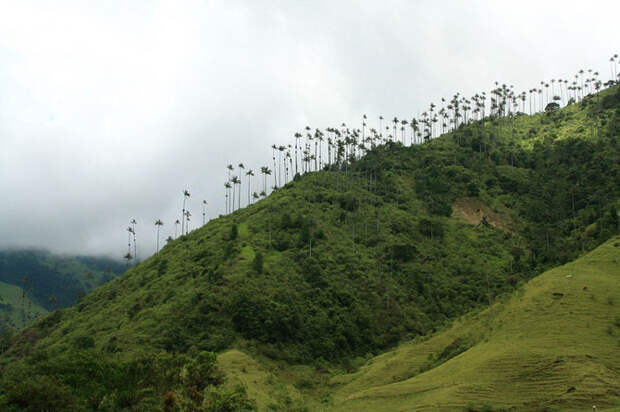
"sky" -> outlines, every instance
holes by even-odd
[[[431,103],[459,92],[466,97],[493,87],[495,81],[514,85],[516,91],[527,90],[553,78],[570,78],[580,69],[596,69],[605,82],[610,76],[609,57],[620,50],[619,1],[395,1],[254,1],[17,1],[0,0],[0,248],[38,247],[69,254],[102,254],[120,258],[126,251],[128,221],[135,217],[139,258],[155,251],[155,219],[163,219],[162,238],[174,233],[174,220],[180,218],[184,189],[191,191],[192,228],[201,222],[202,199],[208,200],[208,219],[224,212],[225,165],[242,163],[255,170],[271,162],[271,145],[291,143],[293,134],[308,125],[320,129],[344,123],[361,126],[361,116],[367,113],[369,126],[376,127],[377,116],[407,118],[421,114]]]

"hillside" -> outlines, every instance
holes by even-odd
[[[27,299],[48,311],[71,306],[81,297],[96,287],[110,280],[124,271],[125,267],[121,262],[103,257],[73,256],[59,255],[41,250],[24,249],[26,250],[6,250],[0,251],[0,281],[20,288],[26,291]],[[8,310],[21,315],[21,306],[17,305]],[[0,297],[6,299],[1,288]],[[26,323],[30,323],[33,319],[26,319]]]
[[[283,401],[293,410],[304,404],[309,410],[360,411],[433,411],[556,410],[586,410],[597,404],[600,411],[620,408],[620,312],[617,307],[620,296],[620,237],[617,236],[598,248],[573,262],[546,272],[523,285],[510,297],[505,297],[486,309],[465,315],[440,332],[404,343],[394,349],[369,359],[356,372],[320,374],[309,368],[284,366],[238,350],[226,351],[218,357],[231,385],[242,383],[247,386],[248,395],[256,399],[261,410]]]
[[[620,272],[620,237],[616,237],[576,261],[544,273],[519,288],[511,298],[498,302],[489,308],[463,317],[446,330],[427,338],[415,340],[370,360],[358,372],[332,378],[335,410],[401,411],[426,410],[495,410],[513,408],[517,410],[585,410],[596,404],[600,408],[620,405]]]
[[[10,330],[15,329],[19,329],[27,325],[32,320],[37,319],[43,315],[47,314],[48,310],[38,305],[32,301],[24,290],[18,286],[12,285],[4,282],[0,282],[0,311],[2,318],[0,321],[2,325],[8,325]]]
[[[519,285],[552,267],[569,262],[615,235],[618,231],[620,90],[617,86],[563,109],[532,116],[519,115],[473,122],[428,143],[406,147],[392,142],[372,148],[364,157],[301,176],[255,204],[215,220],[183,237],[171,241],[157,254],[89,294],[74,307],[55,312],[20,333],[2,357],[5,406],[21,409],[56,402],[64,409],[86,409],[105,404],[118,409],[160,404],[163,395],[174,389],[179,401],[201,402],[228,396],[245,400],[242,389],[211,393],[178,377],[209,356],[205,350],[229,354],[221,364],[233,364],[239,349],[264,363],[274,362],[313,369],[319,377],[333,370],[354,370],[361,358],[369,358],[406,341],[434,333],[469,311],[478,311],[518,289]],[[390,395],[392,387],[383,388],[378,380],[365,387],[355,377],[334,395],[335,406],[352,407]],[[91,376],[93,365],[103,371],[115,370],[121,376]],[[417,371],[409,369],[395,379],[404,380]],[[290,411],[285,394],[278,407]],[[446,364],[419,377],[440,373]],[[426,403],[442,395],[430,391]],[[221,384],[209,368],[209,379]],[[523,403],[529,398],[513,395]],[[364,395],[366,388],[377,395]],[[306,384],[290,389],[295,393]]]

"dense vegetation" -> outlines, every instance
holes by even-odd
[[[261,201],[223,217],[168,243],[159,253],[81,299],[75,307],[54,312],[19,334],[3,356],[3,407],[20,410],[48,405],[53,409],[139,409],[147,405],[165,409],[188,402],[196,407],[220,398],[223,406],[238,401],[244,407],[253,408],[241,390],[226,392],[217,379],[205,378],[200,387],[185,380],[193,368],[215,368],[212,353],[237,346],[284,362],[346,367],[355,356],[374,355],[409,337],[428,334],[471,309],[491,304],[501,294],[511,292],[523,281],[595,247],[618,231],[620,89],[616,86],[577,104],[535,115],[492,116],[464,125],[426,144],[407,147],[391,141],[370,149],[364,157],[299,176]]]

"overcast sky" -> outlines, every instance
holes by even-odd
[[[538,85],[541,80],[571,76],[580,68],[598,70],[603,80],[610,79],[609,56],[620,51],[620,3],[616,1],[310,1],[8,1],[0,0],[0,248],[33,246],[71,253],[107,254],[119,258],[126,250],[126,231],[129,218],[136,217],[139,255],[150,253],[155,249],[155,218],[163,219],[162,238],[174,231],[173,221],[179,217],[184,187],[190,189],[194,224],[201,220],[201,199],[208,200],[210,218],[224,211],[225,165],[242,162],[255,170],[271,162],[269,145],[290,143],[292,134],[307,125],[323,128],[344,122],[354,126],[366,112],[373,127],[377,115],[407,117],[423,112],[429,103],[459,92],[467,96],[491,88],[495,80],[515,85],[517,92]]]

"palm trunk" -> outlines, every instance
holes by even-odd
[[[181,221],[182,227],[182,234],[184,233],[184,229],[185,211],[185,203],[186,197],[184,196],[182,212],[182,217]]]

